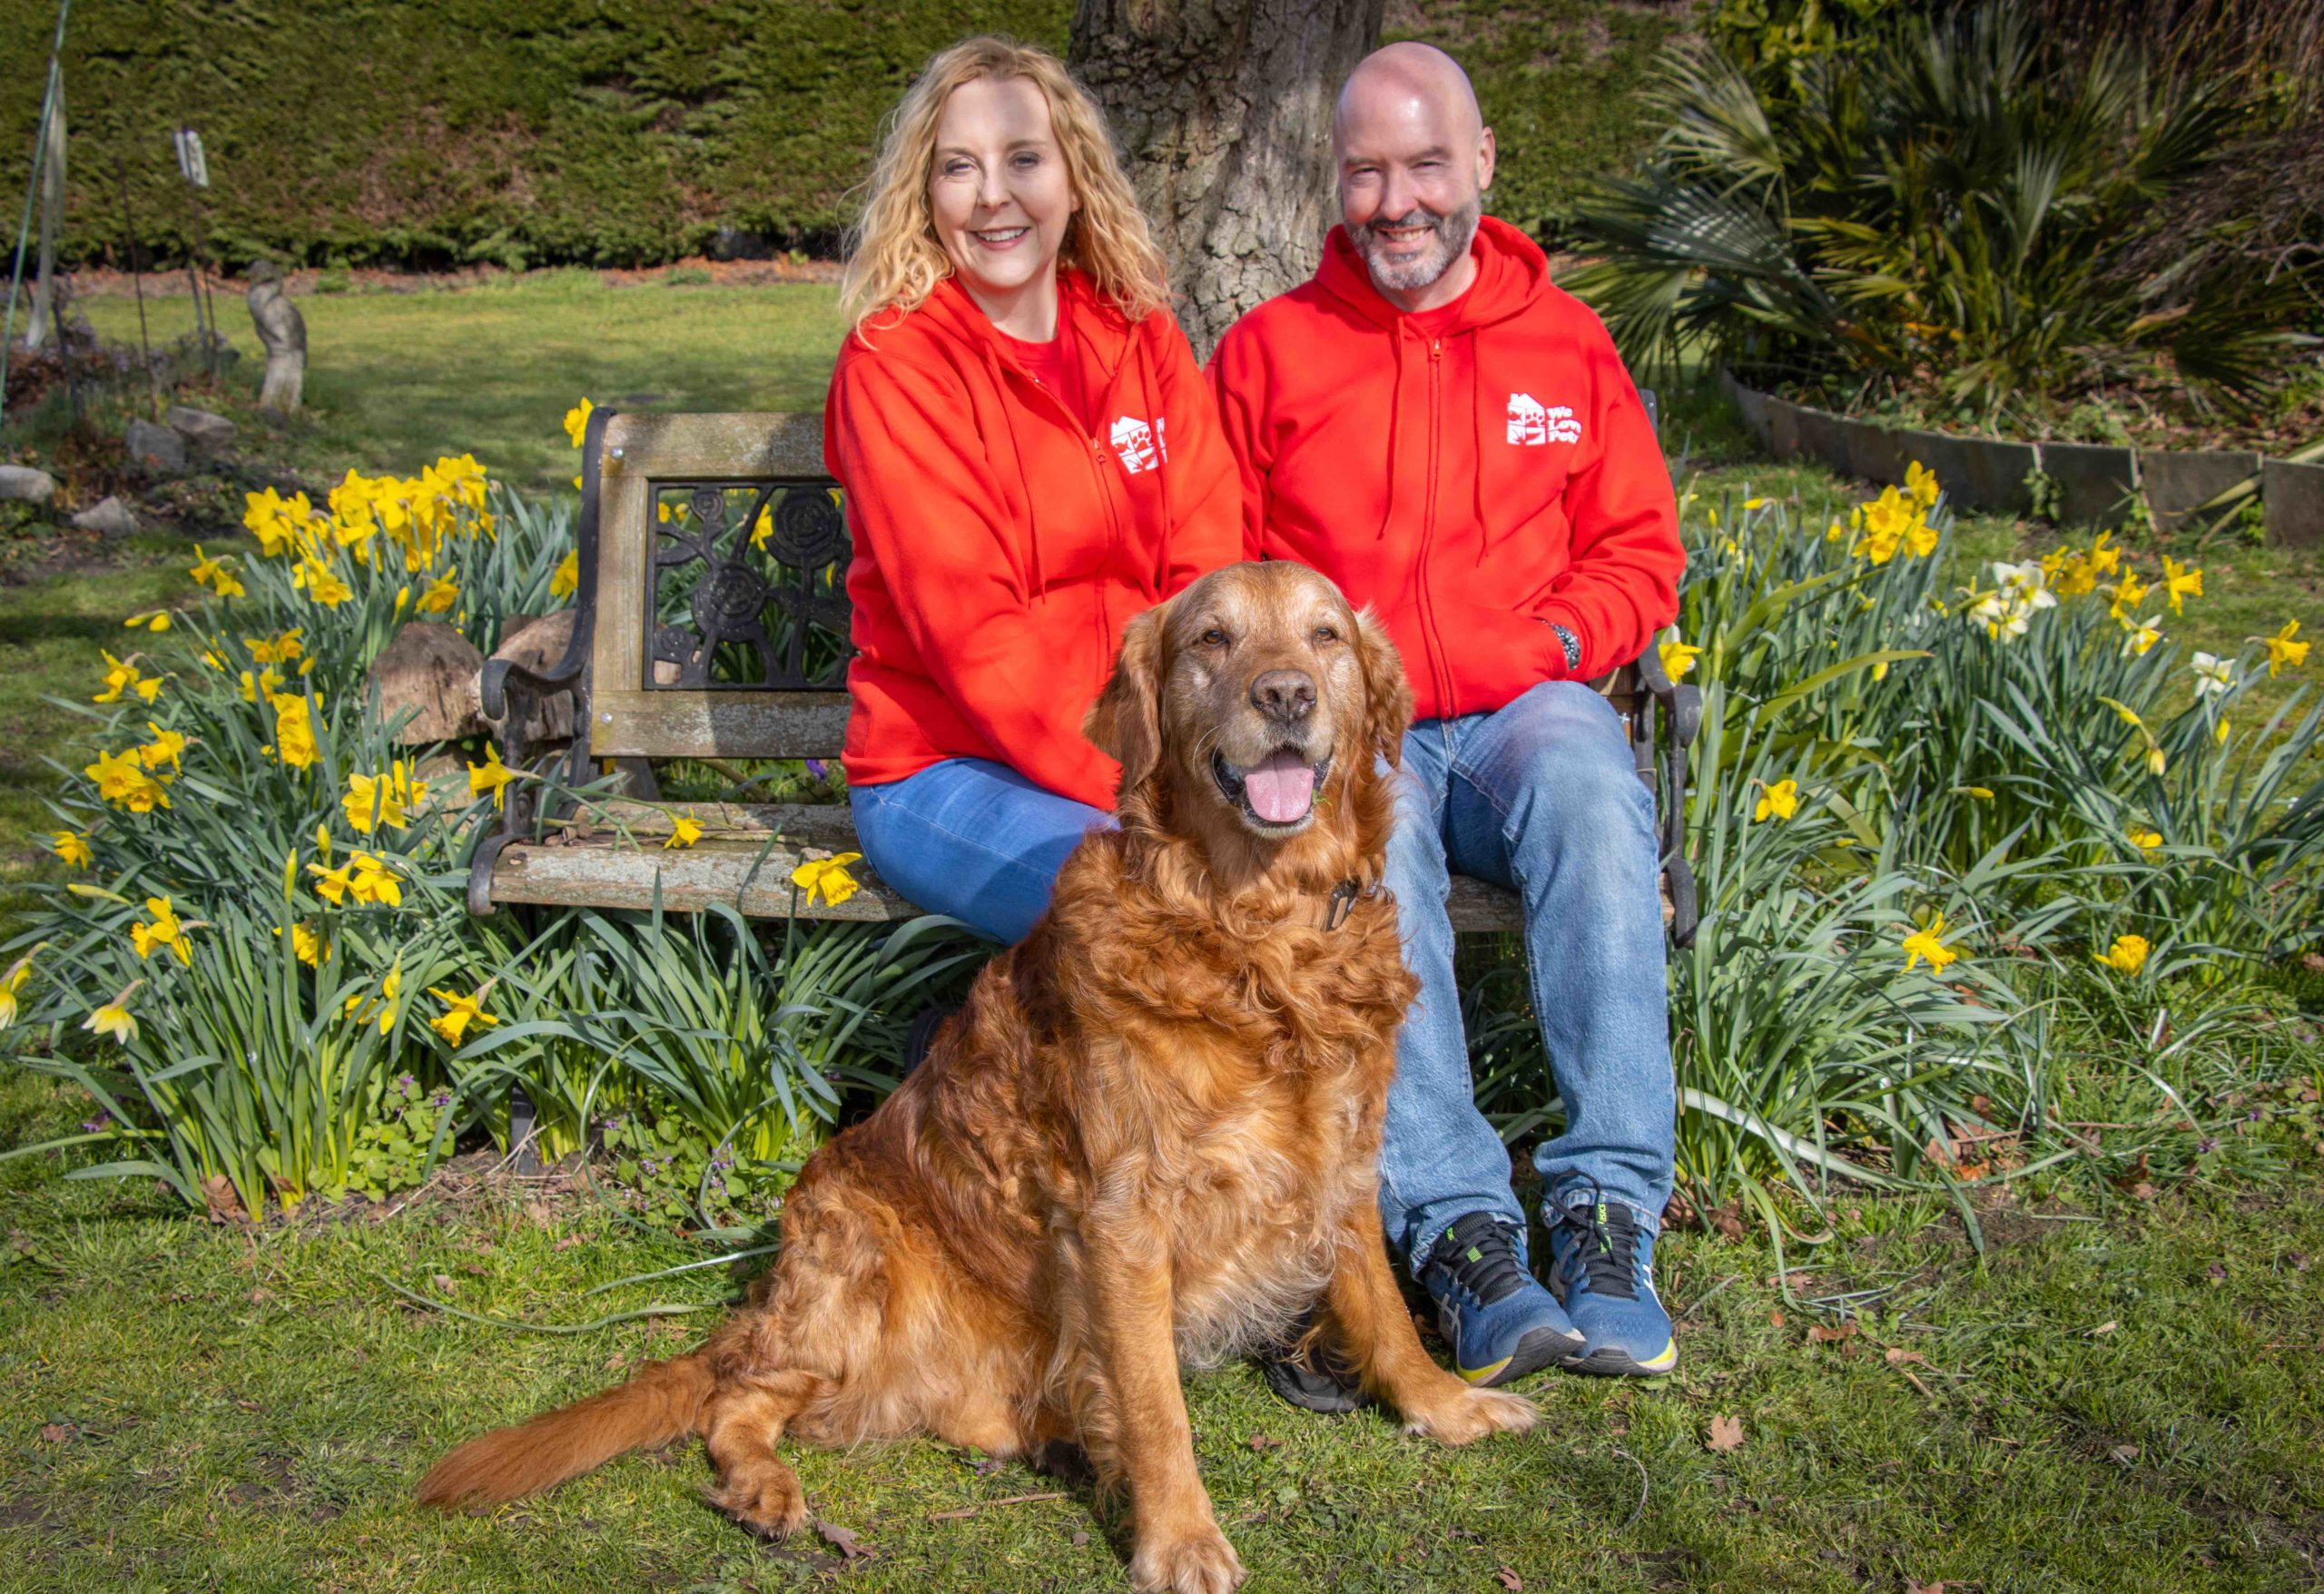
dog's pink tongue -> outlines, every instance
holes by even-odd
[[[1246,792],[1254,812],[1267,822],[1286,823],[1304,818],[1312,807],[1315,770],[1290,750],[1278,752],[1245,772]]]

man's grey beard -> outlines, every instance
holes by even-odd
[[[1481,215],[1482,199],[1478,195],[1450,215],[1436,216],[1423,208],[1416,208],[1404,217],[1384,221],[1376,220],[1350,229],[1351,240],[1364,261],[1376,287],[1394,291],[1413,291],[1433,284],[1470,249]],[[1398,261],[1384,261],[1378,254],[1380,228],[1403,228],[1424,220],[1433,225],[1433,244],[1416,256]]]

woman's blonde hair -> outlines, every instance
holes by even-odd
[[[1099,105],[1056,57],[1042,50],[998,36],[978,36],[934,55],[891,114],[849,243],[840,302],[854,329],[883,311],[907,312],[918,307],[954,268],[934,232],[928,194],[939,121],[950,94],[964,84],[985,79],[1029,81],[1045,98],[1078,207],[1068,221],[1059,263],[1078,268],[1127,316],[1136,320],[1168,303],[1164,261],[1117,156]]]

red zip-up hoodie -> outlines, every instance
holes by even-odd
[[[1314,279],[1248,312],[1227,331],[1209,367],[1226,432],[1242,469],[1245,556],[1295,559],[1331,576],[1353,602],[1372,604],[1398,644],[1423,719],[1497,709],[1543,679],[1593,677],[1634,658],[1677,614],[1677,585],[1684,566],[1672,486],[1650,422],[1609,336],[1593,313],[1551,284],[1543,252],[1517,229],[1486,215],[1472,243],[1478,278],[1457,304],[1408,317],[1379,294],[1344,229],[1334,228]],[[1567,626],[1580,644],[1580,664],[1571,669],[1552,624]]]
[[[1059,271],[1060,319],[1095,430],[1027,372],[959,282],[948,279],[915,310],[886,325],[877,318],[844,342],[826,399],[826,465],[843,487],[853,555],[848,578],[856,654],[848,672],[852,704],[842,763],[852,784],[891,782],[953,755],[996,760],[1053,792],[1110,811],[1119,768],[1082,737],[1081,720],[1107,681],[1128,619],[1239,555],[1242,523],[1236,466],[1218,428],[1214,401],[1177,323],[1164,311],[1133,323],[1071,270]]]

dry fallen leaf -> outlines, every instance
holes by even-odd
[[[1779,1328],[1785,1326],[1787,1320],[1784,1314],[1779,1309],[1770,1313],[1770,1325]]]
[[[1742,1425],[1738,1418],[1727,1415],[1716,1415],[1711,1419],[1706,1447],[1715,1452],[1724,1453],[1734,1451],[1741,1445],[1744,1438]]]
[[[1496,1576],[1502,1587],[1512,1594],[1521,1594],[1524,1587],[1523,1579],[1512,1569],[1505,1565],[1497,1568]]]
[[[818,1520],[817,1530],[823,1540],[841,1552],[843,1560],[852,1560],[869,1553],[860,1546],[856,1534],[852,1531],[830,1521]]]
[[[2111,1319],[2087,1332],[2089,1337],[2098,1337],[2112,1333],[2120,1326],[2118,1321]]]
[[[1089,1534],[1085,1530],[1077,1530],[1072,1535],[1070,1540],[1071,1544],[1076,1547],[1084,1547],[1089,1542]]]
[[[2112,1459],[2123,1465],[2127,1465],[2136,1461],[2140,1453],[2139,1446],[2127,1442],[2113,1447],[2109,1453]]]
[[[62,1444],[69,1441],[73,1436],[73,1429],[67,1424],[50,1423],[40,1427],[39,1435],[43,1441],[54,1444]]]
[[[454,1281],[449,1274],[443,1273],[437,1273],[431,1275],[431,1284],[439,1292],[449,1292],[454,1286]]]
[[[247,1217],[231,1180],[225,1175],[216,1175],[204,1181],[201,1187],[210,1221],[221,1224],[247,1222]]]
[[[1281,1447],[1284,1441],[1261,1432],[1253,1434],[1249,1441],[1249,1448],[1256,1452]]]
[[[1945,1583],[1942,1580],[1935,1580],[1924,1585],[1907,1578],[1905,1581],[1905,1594],[1945,1594]]]
[[[2311,951],[2303,956],[2303,966],[2312,972],[2324,972],[2324,954]]]
[[[1818,1323],[1810,1326],[1807,1337],[1812,1343],[1830,1343],[1845,1341],[1855,1337],[1859,1331],[1857,1323],[1853,1321],[1847,1321],[1834,1328]]]
[[[1909,1363],[1914,1364],[1926,1365],[1926,1358],[1920,1353],[1907,1351],[1900,1347],[1891,1347],[1886,1351],[1886,1361],[1889,1365],[1898,1366]]]

